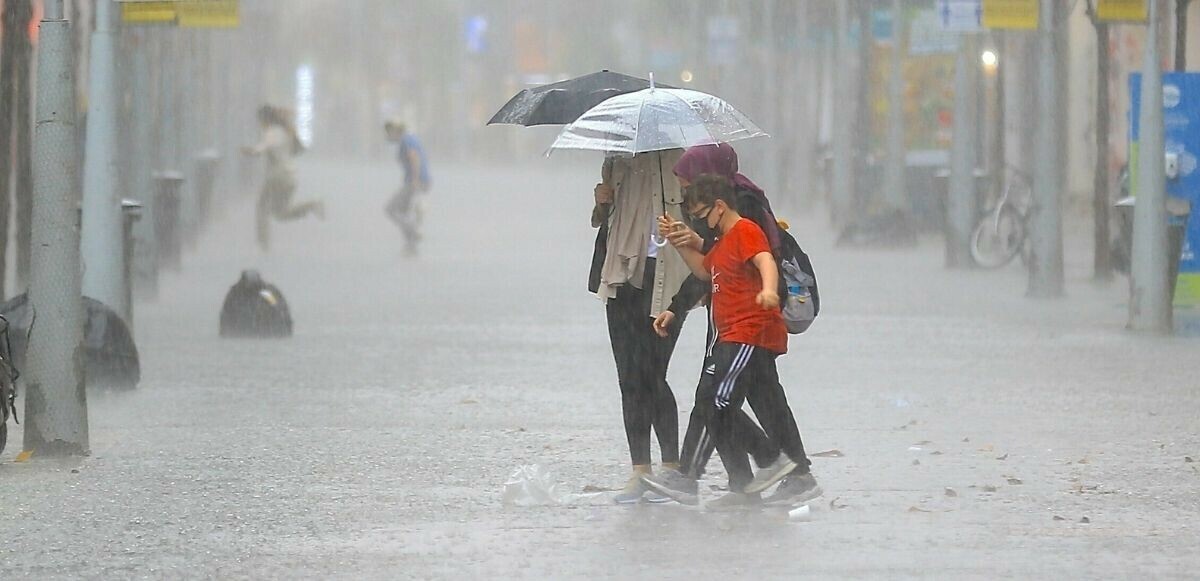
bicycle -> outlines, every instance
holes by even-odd
[[[1032,198],[1031,181],[1028,176],[1016,168],[1008,167],[1006,174],[1007,179],[1002,194],[993,206],[980,219],[973,231],[970,243],[970,251],[973,258],[980,267],[990,269],[1000,268],[1010,263],[1020,253],[1024,262],[1028,253],[1027,235],[1029,214]]]

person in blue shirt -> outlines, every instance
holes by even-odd
[[[385,207],[386,214],[401,230],[405,238],[407,255],[414,256],[421,238],[420,228],[425,210],[424,194],[429,190],[431,183],[428,161],[422,146],[415,136],[407,131],[405,125],[397,120],[390,120],[385,123],[384,127],[388,140],[397,144],[397,154],[398,160],[404,171],[404,181],[402,186]]]

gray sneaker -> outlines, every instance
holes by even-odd
[[[760,493],[748,493],[730,492],[705,504],[705,510],[710,511],[717,512],[738,511],[751,509],[761,506],[762,500]]]
[[[750,493],[756,493],[761,492],[785,477],[789,473],[798,465],[785,454],[780,453],[776,460],[769,465],[760,469],[752,481],[745,488],[745,492]]]
[[[798,504],[810,501],[822,495],[823,491],[811,473],[798,474],[793,473],[787,475],[772,494],[763,499],[765,504],[772,505]]]
[[[642,483],[652,491],[666,496],[682,504],[689,505],[698,505],[698,481],[688,477],[676,470],[670,468],[661,470],[656,474],[646,474],[641,477]]]
[[[635,504],[640,502],[647,489],[640,479],[639,474],[635,474],[630,479],[622,490],[618,491],[613,497],[614,504]]]

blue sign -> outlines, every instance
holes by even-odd
[[[1200,220],[1196,217],[1200,208],[1200,170],[1198,160],[1200,156],[1200,73],[1163,73],[1164,152],[1159,155],[1174,154],[1178,176],[1166,180],[1167,195],[1188,200],[1192,206],[1192,216],[1188,223],[1180,265],[1175,300],[1177,304],[1200,305],[1200,259],[1194,250],[1200,249]],[[1136,169],[1134,159],[1144,153],[1137,150],[1140,132],[1141,73],[1130,74],[1131,107],[1130,114],[1131,168]],[[1135,186],[1137,182],[1135,175],[1131,181],[1131,186]]]
[[[488,21],[483,15],[474,15],[466,20],[464,28],[464,36],[467,52],[471,54],[480,54],[486,51],[487,47],[486,38],[486,33],[488,26]]]
[[[938,0],[936,10],[942,28],[949,31],[964,32],[974,32],[982,30],[982,0]]]

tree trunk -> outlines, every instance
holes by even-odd
[[[1096,131],[1096,160],[1093,205],[1094,217],[1094,279],[1101,281],[1109,280],[1112,276],[1110,245],[1110,220],[1109,211],[1111,203],[1109,165],[1110,105],[1109,84],[1110,56],[1109,28],[1106,23],[1094,20],[1097,37],[1097,80]]]
[[[28,25],[33,17],[32,0],[7,0],[18,7],[19,19],[23,24],[16,30],[15,79],[16,90],[15,127],[15,149],[16,155],[15,188],[17,237],[17,265],[16,276],[18,288],[23,291],[29,280],[31,255],[33,190],[32,167],[32,97],[31,64],[33,52],[28,32]]]
[[[0,297],[6,297],[7,252],[9,236],[11,183],[14,166],[13,162],[14,138],[13,129],[15,96],[17,91],[14,71],[18,36],[15,32],[22,25],[17,17],[18,3],[11,0],[5,3],[0,21],[0,38],[4,41],[0,45]]]

